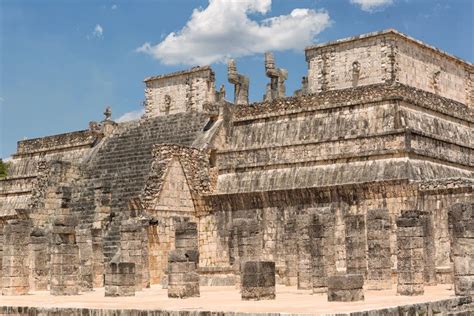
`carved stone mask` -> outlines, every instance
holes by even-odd
[[[171,105],[171,100],[172,102],[171,96],[167,95],[165,95],[164,101],[165,109],[168,110],[170,109]]]

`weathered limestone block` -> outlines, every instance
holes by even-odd
[[[231,248],[231,264],[237,265],[236,270],[241,271],[246,261],[258,261],[262,254],[262,241],[263,241],[259,225],[257,221],[253,219],[244,219],[240,218],[233,220],[233,228],[231,234],[232,245]]]
[[[285,266],[284,277],[284,284],[287,286],[293,286],[297,285],[298,281],[298,252],[294,251],[294,241],[298,236],[296,225],[296,221],[295,217],[291,216],[286,221],[283,225],[282,223],[284,233],[282,237],[283,238],[282,242],[284,251],[284,262]]]
[[[198,249],[198,234],[197,223],[185,221],[185,222],[177,224],[175,230],[175,249],[196,250]]]
[[[104,286],[104,276],[105,272],[104,265],[103,240],[102,235],[102,229],[91,229],[92,243],[92,256],[93,256],[92,260],[93,276],[93,287],[100,287]]]
[[[136,279],[135,274],[135,264],[127,262],[112,262],[108,264],[106,273],[105,278],[105,296],[135,296],[135,283]]]
[[[452,206],[449,210],[448,217],[451,236],[451,254],[454,265],[454,287],[456,295],[467,295],[474,296],[474,203],[459,203]]]
[[[175,298],[180,298],[199,297],[200,295],[199,280],[199,275],[197,272],[197,264],[199,261],[199,256],[197,250],[188,250],[180,249],[178,250],[174,250],[169,253],[168,259],[169,263],[168,282],[168,297]]]
[[[34,228],[30,235],[30,241],[29,248],[30,256],[29,265],[30,271],[29,275],[30,281],[30,288],[37,291],[46,290],[48,289],[50,266],[49,239],[44,230],[39,228]]]
[[[349,215],[345,217],[346,229],[345,231],[346,235],[346,270],[348,274],[359,274],[365,277],[367,273],[367,260],[366,249],[367,245],[366,238],[365,215]]]
[[[4,228],[4,239],[2,265],[2,295],[27,295],[30,288],[29,286],[28,247],[30,234],[32,223],[30,219],[20,219],[8,220]]]
[[[402,216],[397,219],[397,245],[398,249],[397,256],[397,266],[398,274],[397,293],[401,295],[406,295],[410,296],[417,295],[423,295],[424,291],[424,236],[423,223],[421,218],[417,211],[411,211],[407,212],[402,212]]]
[[[241,294],[242,300],[264,300],[275,299],[275,263],[268,261],[247,261],[244,265],[242,273],[242,277]]]
[[[77,232],[76,236],[78,248],[79,249],[80,271],[79,270],[80,278],[79,283],[81,291],[92,291],[93,287],[93,258],[92,239],[91,230],[86,228],[81,228],[76,231]]]
[[[150,285],[148,262],[148,246],[147,225],[141,221],[136,219],[131,219],[123,222],[120,227],[121,249],[121,261],[135,263],[136,290],[140,290],[144,288],[148,288]]]
[[[313,266],[312,243],[312,229],[311,222],[312,214],[303,213],[297,215],[297,253],[298,257],[297,262],[298,263],[297,268],[297,289],[312,289]]]
[[[427,212],[420,213],[420,218],[422,223],[424,236],[424,281],[425,285],[437,285],[436,272],[436,260],[435,262],[436,254],[433,227],[433,223],[431,213]]]
[[[328,301],[337,301],[342,302],[359,301],[364,300],[364,293],[363,289],[364,281],[364,277],[359,274],[347,274],[345,275],[336,275],[328,277],[327,286],[328,284]]]
[[[365,289],[378,290],[389,289],[392,287],[391,272],[391,264],[390,237],[391,230],[389,213],[387,209],[370,209],[367,214],[367,236],[368,252],[367,256],[368,262],[368,269],[365,284]]]
[[[313,275],[312,279],[313,285],[313,293],[321,293],[327,291],[327,277],[336,274],[334,236],[335,217],[331,209],[324,209],[324,210],[314,215],[311,228],[312,239],[312,248],[311,246],[313,261]]]
[[[80,267],[79,256],[79,248],[76,242],[76,236],[75,227],[77,223],[77,220],[71,216],[60,216],[55,219],[52,232],[51,259],[50,290],[51,295],[78,295],[80,287],[79,284],[79,271]]]

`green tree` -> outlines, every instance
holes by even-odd
[[[3,161],[0,157],[0,178],[5,178],[7,176],[8,170],[8,164],[3,162]]]

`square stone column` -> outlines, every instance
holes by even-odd
[[[248,261],[243,265],[242,277],[241,294],[242,300],[264,300],[275,299],[275,263],[270,261]]]
[[[326,211],[318,213],[312,216],[312,222],[310,227],[311,241],[311,248],[313,264],[313,273],[312,277],[313,289],[313,293],[323,293],[327,291],[327,277],[336,274],[336,266],[334,240],[335,216],[329,209]]]
[[[313,227],[311,221],[312,215],[305,213],[297,215],[297,233],[298,231],[297,240],[297,253],[298,257],[297,274],[297,289],[312,289],[313,285],[312,279],[313,277],[313,257],[311,249],[312,245],[312,236],[311,232]]]
[[[391,233],[390,219],[389,214],[387,209],[373,209],[368,211],[367,216],[367,233],[368,253],[367,257],[368,265],[367,277],[365,283],[365,289],[380,290],[389,289],[392,287],[391,270],[392,265],[391,260],[390,241],[389,237]]]
[[[93,258],[92,239],[91,230],[88,228],[78,228],[76,231],[76,236],[79,253],[80,268],[79,272],[80,276],[79,281],[80,289],[82,292],[93,291]]]
[[[411,296],[424,294],[424,233],[422,220],[419,213],[416,211],[403,212],[397,221],[397,267],[398,275],[397,294]]]
[[[32,223],[30,220],[24,219],[15,219],[7,221],[7,222],[4,228],[4,239],[2,265],[2,295],[26,295],[29,291],[29,264],[28,248]]]
[[[135,296],[135,264],[126,262],[111,262],[107,267],[105,278],[105,296]]]
[[[365,215],[349,215],[345,217],[345,230],[346,236],[345,240],[346,250],[346,270],[348,274],[357,274],[361,275],[365,278],[367,271],[367,257],[366,250],[367,246]]]
[[[48,236],[44,230],[39,228],[34,228],[31,232],[30,237],[29,252],[30,256],[29,260],[30,276],[30,287],[32,290],[39,291],[46,290],[48,289],[50,269],[50,261],[49,240]]]
[[[347,274],[345,275],[337,275],[328,277],[328,301],[348,302],[355,301],[359,301],[364,300],[364,291],[363,293],[364,278],[362,275],[354,274]]]
[[[102,229],[91,229],[92,243],[92,255],[93,283],[93,287],[95,288],[104,286],[104,277],[105,273],[104,264],[103,241],[102,233]]]
[[[175,233],[175,249],[198,250],[198,236],[197,223],[193,222],[186,221],[176,224]]]
[[[136,288],[137,292],[142,289],[150,287],[148,260],[148,246],[147,225],[139,220],[134,219],[123,221],[120,228],[121,244],[121,261],[126,262],[130,262],[135,264]]]
[[[451,255],[454,265],[454,287],[456,295],[461,295],[474,296],[474,203],[460,203],[452,206],[449,210],[448,217],[451,239]]]
[[[425,285],[437,285],[436,272],[436,263],[435,261],[436,255],[434,237],[432,215],[428,212],[420,212],[420,219],[423,227],[424,239],[424,281]]]
[[[77,221],[73,216],[58,216],[55,220],[52,232],[51,259],[50,291],[51,295],[78,295],[80,287],[79,286],[79,249],[76,240],[76,235],[75,228]]]
[[[194,250],[177,249],[169,252],[168,259],[168,265],[169,269],[168,278],[168,297],[173,298],[181,298],[198,297],[200,296],[199,277],[197,270],[197,265],[199,261],[198,251]]]

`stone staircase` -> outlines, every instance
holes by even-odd
[[[110,209],[110,220],[104,235],[104,255],[109,260],[114,256],[120,244],[120,235],[119,231],[120,221],[130,216],[127,204],[129,200],[139,195],[144,187],[152,162],[152,147],[157,144],[178,144],[190,146],[197,137],[201,134],[209,119],[208,115],[201,113],[181,113],[164,117],[158,117],[141,121],[134,121],[120,124],[112,135],[103,140],[104,142],[87,164],[86,178],[84,182],[87,186],[82,189],[76,202],[75,208],[78,214],[81,214],[81,222],[91,224],[94,219],[95,209],[93,194],[94,187],[107,186],[111,192]]]

